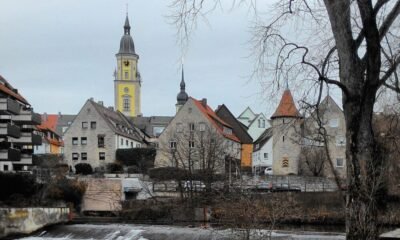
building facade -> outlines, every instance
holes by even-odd
[[[117,149],[145,147],[146,145],[143,134],[133,125],[125,115],[110,108],[105,107],[102,102],[95,103],[92,99],[88,99],[84,105],[64,134],[64,159],[68,165],[72,168],[79,163],[88,163],[94,168],[98,167],[103,168],[107,163],[111,163],[115,161],[115,154]]]
[[[58,115],[49,115],[45,113],[41,115],[42,123],[36,127],[42,137],[42,144],[37,146],[35,146],[35,154],[62,154],[64,150],[63,147],[64,145],[62,140],[62,136],[57,133],[56,131],[58,119]]]
[[[32,155],[34,151],[34,146],[41,145],[42,140],[40,135],[36,132],[36,125],[41,124],[41,118],[39,114],[34,113],[33,109],[26,99],[19,94],[17,89],[14,88],[0,75],[0,155],[0,171],[27,171],[32,165]]]
[[[117,64],[117,68],[114,74],[114,87],[115,105],[115,109],[127,116],[133,117],[141,115],[141,77],[138,66],[139,55],[135,51],[134,42],[130,33],[130,26],[128,16],[126,16],[124,27],[124,34],[120,41],[120,47],[119,51],[116,55]]]
[[[206,98],[200,101],[193,98],[189,98],[159,137],[159,145],[155,162],[155,167],[178,167],[187,169],[198,170],[208,168],[208,166],[213,165],[213,171],[221,173],[240,168],[241,145],[240,141],[234,134],[231,126],[217,116],[213,110],[208,106]],[[203,152],[213,152],[212,156],[206,157]],[[235,159],[239,161],[231,161]]]
[[[254,150],[252,154],[252,173],[258,175],[263,173],[266,168],[271,167],[272,169],[273,163],[273,133],[272,128],[268,128],[254,143]]]
[[[254,141],[260,137],[263,132],[271,126],[270,122],[268,120],[263,113],[255,114],[248,106],[239,116],[237,119],[243,124],[247,127],[247,131]]]

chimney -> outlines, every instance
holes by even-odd
[[[107,108],[112,111],[114,111],[114,107],[110,106]]]
[[[43,121],[47,121],[47,117],[48,119],[47,114],[45,111],[42,116],[43,120]]]
[[[62,116],[61,112],[58,112],[58,117],[61,118]]]
[[[104,105],[103,101],[98,101],[98,103],[99,105],[104,106]]]
[[[207,108],[207,100],[208,99],[204,98],[201,100],[201,104],[202,104],[204,108]]]
[[[94,101],[94,98],[92,97],[88,100],[93,101]]]

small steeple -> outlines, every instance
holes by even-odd
[[[180,91],[177,96],[177,102],[176,107],[177,113],[181,107],[186,103],[189,97],[185,90],[184,72],[184,67],[182,63],[181,83],[180,81]]]
[[[124,33],[130,35],[130,30],[131,28],[129,23],[128,14],[127,14],[124,26]]]
[[[301,118],[301,116],[296,106],[292,96],[291,92],[287,87],[284,92],[281,99],[279,104],[275,112],[271,117],[271,119],[280,118]]]
[[[185,91],[185,87],[184,74],[184,68],[182,63],[182,67],[181,72],[182,70],[181,76],[181,80],[180,87],[181,91]]]

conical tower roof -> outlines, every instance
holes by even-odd
[[[283,94],[279,104],[275,112],[271,117],[271,119],[287,117],[292,118],[301,118],[301,116],[296,106],[294,101],[290,90],[286,89]]]

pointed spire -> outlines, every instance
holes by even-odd
[[[290,90],[286,89],[283,94],[279,104],[275,112],[271,117],[271,119],[286,117],[295,118],[301,118],[301,116],[296,106],[294,101]]]
[[[131,28],[129,23],[128,14],[127,14],[124,26],[124,33],[130,35],[130,30]]]
[[[181,72],[182,70],[181,76],[181,80],[180,87],[181,91],[185,91],[185,87],[184,74],[184,66],[182,62],[182,67]]]

